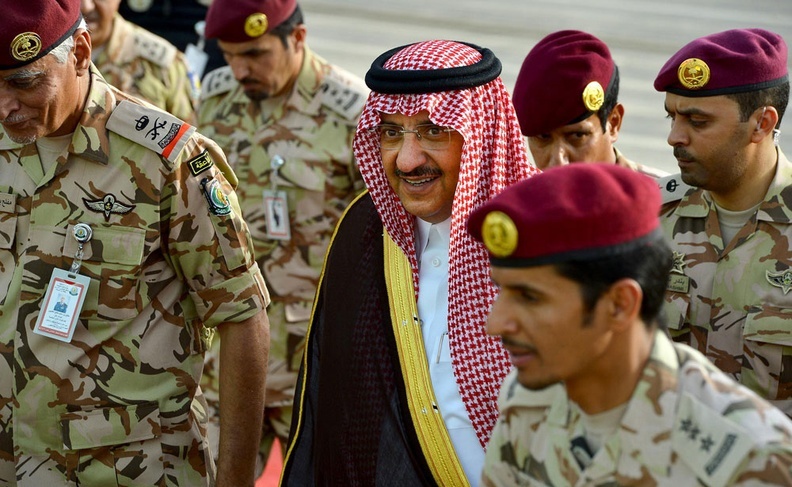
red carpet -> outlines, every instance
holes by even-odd
[[[256,482],[255,487],[274,487],[278,485],[283,462],[280,454],[281,450],[279,443],[276,441],[274,444],[266,466],[262,475]]]

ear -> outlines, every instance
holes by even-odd
[[[640,313],[643,295],[643,292],[640,286],[635,280],[628,278],[624,278],[615,282],[609,289],[606,294],[608,301],[608,311],[612,330],[618,332],[628,330],[636,321],[640,321]]]
[[[751,134],[751,142],[758,143],[764,140],[768,136],[773,137],[773,130],[776,126],[779,118],[777,109],[772,106],[767,106],[757,109],[756,113],[758,118],[753,119],[753,114],[749,121],[757,121]]]
[[[76,59],[76,69],[78,76],[83,76],[89,72],[91,63],[91,55],[92,47],[90,35],[87,30],[84,29],[75,34],[75,40],[74,55]]]
[[[606,124],[606,131],[612,143],[617,141],[624,114],[624,107],[621,103],[617,103],[616,105],[608,116]]]
[[[306,28],[304,24],[298,24],[295,28],[291,35],[293,36],[295,44],[295,48],[298,52],[304,49],[307,33]]]

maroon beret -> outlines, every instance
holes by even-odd
[[[781,84],[788,80],[787,57],[787,47],[782,37],[774,33],[761,29],[736,29],[713,34],[693,40],[682,48],[664,64],[654,82],[655,89],[689,97],[712,96],[760,90]]]
[[[296,0],[213,0],[207,13],[205,28],[205,37],[210,38],[216,38],[225,42],[246,42],[257,38],[269,32],[290,17],[296,8]]]
[[[468,230],[473,238],[484,243],[488,250],[493,265],[505,267],[527,267],[571,260],[589,260],[618,254],[662,237],[658,216],[661,205],[660,192],[654,179],[635,171],[611,164],[574,164],[556,167],[512,185],[473,212],[468,221]]]
[[[31,63],[47,54],[75,32],[81,18],[81,0],[22,0],[8,3],[4,9],[4,20],[0,24],[0,41],[2,48],[0,55],[0,69],[14,69]]]
[[[513,95],[513,102],[522,132],[525,136],[536,136],[566,125],[579,122],[599,110],[604,101],[604,96],[613,81],[616,68],[608,48],[603,42],[591,34],[574,30],[554,32],[538,42],[525,58],[515,84]]]

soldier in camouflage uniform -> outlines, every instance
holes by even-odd
[[[309,317],[326,250],[336,224],[344,209],[364,186],[350,149],[356,123],[367,95],[367,89],[361,80],[328,63],[309,49],[305,42],[306,31],[300,8],[294,1],[250,0],[244,1],[214,0],[207,17],[206,35],[217,39],[230,65],[209,73],[205,78],[199,114],[199,131],[216,140],[226,153],[230,163],[240,180],[238,192],[244,217],[250,228],[256,256],[272,296],[272,302],[268,310],[272,333],[262,454],[268,452],[275,436],[285,446],[290,424],[294,389]],[[216,355],[209,354],[206,378],[210,380]],[[215,390],[207,379],[206,388]]]
[[[553,169],[508,188],[470,216],[468,228],[475,239],[483,242],[489,250],[493,280],[501,287],[486,328],[490,334],[499,335],[515,367],[500,389],[499,417],[487,447],[482,486],[555,486],[632,485],[660,486],[792,485],[792,421],[779,410],[713,366],[703,355],[686,345],[673,343],[662,330],[661,317],[664,289],[673,259],[659,223],[660,195],[654,180],[628,169],[608,164],[574,164]]]
[[[674,264],[666,295],[666,312],[672,338],[698,349],[724,371],[792,416],[792,294],[788,294],[792,286],[792,211],[788,194],[792,191],[792,165],[773,141],[788,101],[787,45],[779,35],[758,29],[725,31],[692,41],[669,59],[655,80],[655,89],[666,92],[665,106],[673,125],[668,138],[682,173],[661,182],[667,204],[663,209],[662,226],[674,249]]]
[[[195,105],[198,93],[198,80],[194,78],[183,53],[165,39],[125,20],[117,13],[121,0],[82,0],[81,9],[91,32],[93,44],[93,61],[108,82],[122,91],[142,98],[183,120],[193,123],[195,119]]]
[[[529,149],[536,165],[541,169],[578,162],[604,161],[632,169],[656,178],[667,175],[663,171],[628,160],[615,146],[624,117],[625,108],[618,100],[620,76],[607,44],[589,33],[575,30],[564,30],[549,34],[537,43],[526,56],[514,86],[513,101],[523,134],[527,137]]]
[[[0,484],[27,486],[207,486],[252,484],[263,409],[268,327],[264,310],[269,299],[233,189],[234,179],[218,146],[185,122],[110,87],[91,63],[91,41],[80,13],[80,0],[18,2],[0,27],[0,326]],[[219,463],[216,468],[206,435],[206,410],[199,386],[205,348],[215,329],[223,338],[221,379],[228,398]],[[65,296],[66,311],[53,312],[51,305]]]

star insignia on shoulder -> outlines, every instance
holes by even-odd
[[[114,195],[109,193],[101,199],[95,200],[89,200],[83,197],[83,202],[89,210],[99,213],[103,213],[106,221],[109,221],[111,214],[118,214],[120,215],[128,213],[136,206],[132,205],[127,205],[118,201]]]
[[[673,261],[672,268],[669,272],[685,275],[684,268],[686,266],[685,259],[685,254],[681,253],[682,252],[673,251]]]
[[[787,270],[780,272],[774,272],[766,271],[766,279],[772,286],[776,287],[781,288],[785,296],[792,288],[792,270],[787,269]]]

